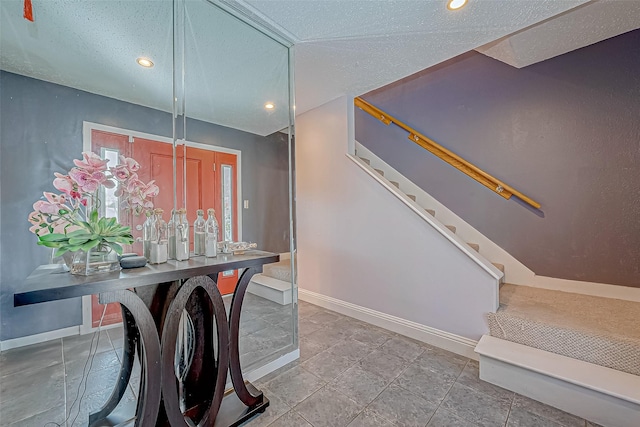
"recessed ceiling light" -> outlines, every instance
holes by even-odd
[[[146,68],[150,68],[154,66],[154,64],[150,59],[142,57],[138,57],[136,61],[139,65]]]
[[[447,3],[447,8],[450,10],[457,10],[463,7],[467,2],[467,0],[448,0]]]
[[[275,107],[276,106],[272,103],[270,102],[266,102],[268,103],[265,103],[264,108],[268,110],[274,109]]]

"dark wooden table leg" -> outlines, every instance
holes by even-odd
[[[98,411],[89,415],[89,426],[100,425],[103,420],[116,408],[123,396],[129,383],[135,359],[136,346],[138,346],[139,334],[135,321],[132,315],[125,306],[121,306],[123,322],[124,345],[122,351],[122,363],[118,380],[113,391],[106,404]]]
[[[186,408],[194,408],[200,406],[200,410],[196,409],[191,414],[192,418],[201,419],[204,414],[201,410],[207,410],[199,404],[211,398],[211,380],[217,377],[218,368],[215,354],[216,348],[213,337],[218,335],[214,322],[215,309],[211,300],[204,288],[199,287],[194,289],[185,306],[186,313],[191,320],[194,334],[192,342],[192,358],[186,374],[183,378],[183,401]],[[212,289],[216,285],[211,283]],[[225,316],[224,312],[219,314]]]
[[[193,301],[203,303],[205,299],[203,294],[197,294],[203,289],[212,305],[201,304],[199,313],[195,312],[196,308],[192,305],[191,310],[193,315],[205,320],[215,318],[218,340],[218,356],[214,387],[212,388],[210,382],[213,378],[198,377],[195,385],[199,388],[196,395],[202,404],[208,403],[208,407],[197,411],[204,414],[197,424],[199,426],[212,426],[216,419],[224,394],[227,369],[229,362],[227,349],[229,341],[228,336],[228,325],[224,303],[215,283],[212,279],[206,276],[198,276],[187,280],[178,291],[167,312],[162,333],[162,362],[163,378],[162,389],[164,401],[164,406],[171,426],[189,426],[195,424],[192,419],[188,424],[180,408],[177,379],[175,373],[174,362],[180,317],[187,306],[193,294],[200,295]],[[205,342],[195,348],[203,351],[212,347],[212,334],[197,333],[196,337]],[[201,327],[212,332],[212,325]],[[198,329],[199,320],[195,320],[196,329]],[[204,389],[209,381],[209,391]],[[196,364],[196,368],[202,368],[201,364]],[[210,395],[205,396],[206,390]]]
[[[245,269],[238,281],[233,297],[230,311],[229,322],[230,329],[229,336],[230,343],[229,347],[230,359],[230,369],[231,377],[235,392],[243,403],[247,406],[251,407],[262,402],[263,396],[262,392],[254,393],[250,391],[245,383],[240,365],[239,346],[239,337],[240,319],[243,300],[251,277],[260,270],[254,268]]]
[[[135,427],[142,427],[155,426],[159,411],[162,379],[160,342],[155,322],[145,303],[131,290],[118,290],[100,295],[100,302],[104,304],[114,302],[120,303],[130,314],[134,321],[138,331],[142,351],[140,356],[142,367],[140,394],[137,405]]]
[[[250,268],[244,270],[238,281],[234,294],[229,315],[229,367],[235,392],[224,397],[216,422],[214,427],[233,427],[238,426],[254,416],[265,411],[269,404],[269,400],[251,384],[244,381],[240,365],[239,348],[239,330],[242,305],[245,293],[251,278],[255,273],[259,272],[259,268]]]

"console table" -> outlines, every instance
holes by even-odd
[[[219,254],[217,258],[194,257],[186,261],[171,260],[167,263],[93,276],[77,276],[66,273],[53,274],[46,266],[39,267],[26,280],[20,292],[14,294],[14,305],[19,306],[97,294],[101,304],[120,302],[123,316],[124,336],[123,360],[119,378],[109,399],[99,411],[90,415],[89,426],[99,426],[116,407],[125,393],[131,375],[136,351],[141,363],[142,371],[135,425],[147,427],[159,425],[184,426],[236,426],[256,414],[264,411],[270,402],[262,393],[243,379],[238,349],[240,316],[245,292],[252,276],[261,271],[263,265],[280,261],[278,254],[253,250],[240,255]],[[180,318],[185,309],[193,321],[195,336],[192,361],[183,384],[182,403],[180,397],[174,363]],[[238,280],[228,317],[216,283],[219,272],[244,268]],[[234,393],[225,393],[226,372],[230,372]]]

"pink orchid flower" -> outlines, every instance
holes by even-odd
[[[94,178],[92,174],[85,170],[78,168],[72,168],[69,173],[69,175],[74,182],[78,185],[80,192],[91,193],[95,192],[98,188],[100,184],[100,181]]]
[[[73,180],[67,175],[63,175],[57,172],[53,174],[57,177],[53,182],[54,187],[59,190],[68,195],[75,198],[73,193],[78,194],[75,190],[75,184]]]
[[[156,197],[159,193],[159,187],[153,183],[156,183],[154,179],[147,184],[146,185],[142,191],[142,194],[144,198],[151,197]]]
[[[43,193],[47,200],[39,200],[33,204],[33,209],[37,212],[50,215],[54,214],[58,214],[61,209],[71,210],[65,205],[66,199],[64,195],[59,196],[48,192]]]
[[[28,218],[29,222],[34,225],[28,229],[39,237],[50,233],[49,228],[50,225],[53,229],[53,233],[65,234],[80,229],[80,227],[71,224],[67,221],[61,218],[55,220],[50,223],[50,217],[39,212],[32,212]]]
[[[117,180],[121,182],[126,180],[131,176],[131,172],[130,171],[127,167],[126,165],[117,165],[117,166],[110,168],[110,171],[115,178]]]
[[[144,186],[144,183],[140,180],[138,178],[137,174],[133,173],[131,177],[126,184],[126,192],[131,193],[135,193],[139,191],[142,186]]]
[[[33,225],[29,230],[34,233],[39,229],[37,228],[41,228],[40,225],[44,223],[46,224],[46,221],[42,213],[38,211],[33,211],[35,212],[30,213],[28,217],[29,222]]]
[[[79,168],[84,169],[90,173],[97,171],[103,171],[107,170],[107,166],[108,160],[103,160],[96,154],[92,152],[83,152],[82,154],[85,161],[74,159],[73,161],[75,165]]]
[[[140,168],[140,167],[139,163],[132,158],[127,158],[127,157],[120,155],[121,164],[124,166],[131,172],[137,172]]]
[[[103,172],[99,171],[96,171],[91,174],[92,179],[96,180],[99,184],[104,186],[106,188],[110,188],[108,189],[115,187],[115,183]]]

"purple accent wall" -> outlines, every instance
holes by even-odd
[[[540,212],[527,208],[515,198],[505,200],[408,140],[406,132],[394,126],[386,126],[357,108],[355,117],[356,139],[539,275],[568,279],[640,287],[640,29],[601,42],[522,69],[517,69],[476,52],[470,52],[362,96],[368,101],[542,204]]]

